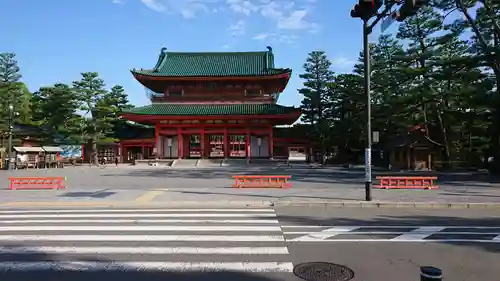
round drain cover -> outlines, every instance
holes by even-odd
[[[345,266],[331,263],[323,262],[310,262],[299,264],[294,267],[293,271],[296,276],[304,280],[309,281],[348,281],[354,278],[354,274],[353,270]]]

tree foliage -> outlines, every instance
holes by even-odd
[[[372,129],[380,132],[380,143],[375,145],[374,149],[382,149],[394,136],[407,134],[408,130],[415,125],[425,125],[427,137],[443,145],[443,159],[449,163],[464,161],[478,165],[492,156],[500,163],[500,2],[488,0],[477,1],[469,0],[435,0],[401,23],[396,34],[380,36],[377,42],[370,44],[371,65]],[[347,157],[359,153],[356,157],[361,160],[366,141],[366,98],[363,93],[363,55],[361,51],[358,61],[353,67],[352,73],[338,73],[321,81],[331,89],[323,92],[321,110],[325,112],[328,125],[322,129],[325,135],[330,134],[327,147],[338,147],[338,155],[345,162]],[[303,121],[308,122],[311,118],[311,91],[306,91],[303,104],[304,116]],[[313,88],[308,75],[304,84],[306,89]],[[310,70],[311,56],[304,65],[307,74]],[[321,52],[324,57],[320,65],[329,66],[325,54]]]
[[[5,138],[8,133],[9,105],[13,106],[13,124],[17,123],[37,126],[46,138],[41,140],[47,144],[61,143],[72,144],[79,144],[90,143],[91,153],[95,156],[93,161],[97,161],[97,142],[117,141],[116,132],[122,130],[125,124],[120,117],[121,112],[132,107],[122,86],[116,84],[109,90],[105,88],[104,80],[95,72],[81,73],[81,80],[75,81],[70,85],[61,83],[41,88],[32,94],[21,80],[20,69],[13,53],[1,53],[0,58],[0,131],[2,138],[2,146],[5,146]]]

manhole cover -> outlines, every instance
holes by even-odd
[[[309,281],[348,281],[354,278],[354,272],[349,268],[345,266],[331,263],[323,262],[311,262],[309,263],[303,263],[298,265],[294,267],[293,271],[296,276],[304,280]]]

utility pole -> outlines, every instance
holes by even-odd
[[[365,201],[372,201],[372,180],[371,159],[372,139],[371,116],[371,88],[370,90],[371,82],[370,80],[371,76],[371,64],[369,44],[369,29],[368,21],[364,19],[363,24],[363,42],[364,64],[364,92],[366,99],[367,125],[366,124],[367,132],[367,146],[365,150]]]
[[[8,124],[9,128],[8,133],[8,155],[9,159],[8,164],[8,169],[11,170],[12,170],[12,145],[13,125],[13,111],[14,109],[12,104],[9,104],[8,107],[9,113]]]
[[[358,0],[358,2],[351,11],[351,17],[355,18],[359,18],[363,20],[363,43],[364,65],[364,92],[366,99],[367,125],[366,126],[367,142],[365,150],[365,201],[372,201],[372,178],[371,159],[372,139],[371,116],[371,80],[370,82],[371,72],[370,68],[371,64],[369,44],[369,35],[373,32],[373,27],[377,25],[380,20],[391,14],[392,17],[398,21],[402,21],[408,17],[415,14],[420,7],[428,2],[428,0]],[[390,11],[395,4],[401,4],[400,10],[390,14]],[[378,11],[385,4],[384,10],[380,13]],[[369,22],[372,18],[376,19],[370,24]]]

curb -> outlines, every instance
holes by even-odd
[[[1,203],[0,208],[37,208],[72,207],[88,208],[95,207],[109,208],[124,207],[134,208],[132,207],[177,207],[181,208],[198,207],[280,207],[301,207],[324,208],[395,208],[418,209],[500,209],[500,203],[462,203],[458,202],[454,203],[430,202],[366,202],[362,201],[358,202],[324,201],[285,201],[257,200],[255,201],[212,201],[206,202],[200,201],[155,202],[136,202],[132,201],[124,202],[116,202],[112,201],[104,202],[67,202],[61,201],[57,202],[43,202],[39,201],[29,202],[15,202]]]

